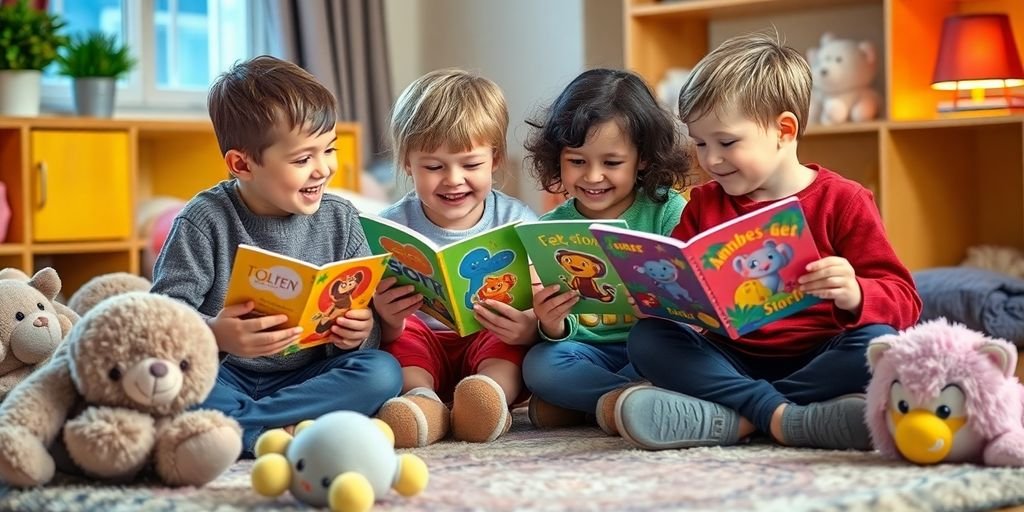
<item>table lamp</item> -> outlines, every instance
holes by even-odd
[[[934,71],[932,83],[932,89],[954,92],[952,101],[939,102],[939,112],[974,111],[979,110],[1024,108],[1024,97],[1010,95],[1010,88],[1024,85],[1024,73],[1008,16],[1004,14],[965,14],[949,16],[944,20],[939,52]],[[986,95],[987,89],[1001,89],[1001,94],[990,96]],[[970,90],[970,98],[962,98],[959,93],[963,90]]]

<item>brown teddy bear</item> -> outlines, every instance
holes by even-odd
[[[112,296],[134,291],[150,291],[151,283],[148,279],[134,274],[123,272],[116,272],[96,276],[87,282],[72,295],[68,302],[68,307],[80,315],[84,315],[101,301]]]
[[[62,282],[58,286],[58,294],[51,300],[58,314],[64,315],[71,321],[72,325],[78,322],[80,315],[61,302],[61,297],[60,290],[63,286]],[[26,281],[30,280],[29,276],[19,269],[10,267],[0,270],[0,280],[11,279]]]
[[[5,279],[0,276],[0,401],[18,384],[48,359],[71,329],[73,320],[77,320],[77,314],[70,318],[57,309],[53,300],[62,284],[54,269],[48,267],[41,270],[30,279],[23,274]]]
[[[214,410],[188,410],[204,400],[215,383],[219,363],[214,335],[197,312],[172,298],[135,291],[112,298],[95,307],[77,323],[50,362],[16,387],[0,407],[0,480],[12,486],[27,487],[46,484],[54,477],[55,461],[49,450],[59,434],[73,463],[88,476],[121,481],[132,478],[142,469],[150,466],[164,483],[172,485],[203,485],[215,479],[236,460],[241,451],[241,430],[237,422]]]

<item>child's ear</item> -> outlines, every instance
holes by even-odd
[[[787,111],[778,116],[776,122],[779,133],[779,145],[795,141],[799,132],[799,121],[793,113]]]
[[[231,175],[241,180],[246,180],[251,179],[252,175],[250,165],[244,153],[238,150],[233,149],[224,154],[225,162]]]

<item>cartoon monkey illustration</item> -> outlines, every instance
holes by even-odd
[[[509,291],[515,286],[517,279],[515,275],[510,273],[506,273],[496,277],[487,275],[484,279],[484,284],[477,292],[478,300],[484,300],[489,299],[509,304],[513,302],[513,297]]]
[[[352,294],[363,279],[363,272],[359,271],[348,276],[343,279],[335,280],[330,287],[330,293],[333,304],[327,313],[323,315],[321,322],[317,325],[315,330],[318,334],[322,334],[328,331],[334,322],[332,317],[336,311],[346,311],[351,309],[352,301]]]
[[[583,299],[595,299],[604,303],[612,303],[615,299],[615,291],[614,286],[607,284],[598,284],[597,279],[605,276],[607,272],[605,262],[591,255],[571,250],[562,249],[556,252],[555,257],[558,264],[573,277],[568,282],[563,275],[562,280],[571,288],[577,291]]]

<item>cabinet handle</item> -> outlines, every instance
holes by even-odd
[[[43,209],[47,203],[48,173],[46,162],[40,162],[38,165],[40,189],[40,197],[38,207],[39,209]]]

